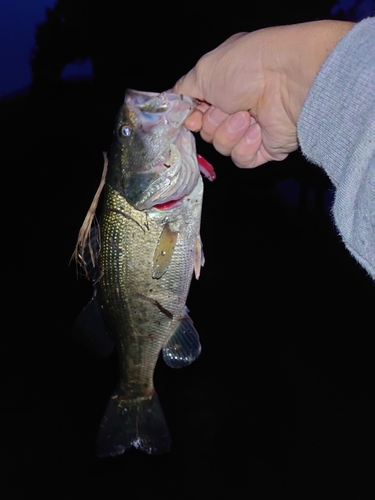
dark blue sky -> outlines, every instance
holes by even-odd
[[[57,0],[0,0],[0,98],[12,93],[26,88],[31,82],[31,77],[30,60],[35,37],[36,26],[46,19],[45,13],[47,8],[53,8]],[[78,76],[81,74],[85,75],[89,74],[90,66],[86,64],[81,65],[77,64],[75,70]],[[74,68],[70,68],[70,74],[74,74]],[[66,73],[69,77],[69,67]]]
[[[44,20],[46,7],[53,7],[57,0],[0,0],[0,98],[12,92],[20,90],[31,83],[31,74],[29,62],[32,48],[34,44],[35,30],[36,25]]]
[[[47,7],[52,8],[57,0],[0,0],[0,98],[26,88],[31,82],[30,60],[35,36],[36,25],[44,21]],[[338,6],[342,7],[344,11],[354,5],[358,5],[357,15],[360,19],[375,10],[375,0],[332,0],[333,8],[333,14]],[[64,76],[89,76],[91,69],[89,62],[65,68]]]

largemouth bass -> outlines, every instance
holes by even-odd
[[[201,348],[198,335],[185,305],[193,273],[198,277],[203,260],[200,230],[203,184],[197,157],[194,137],[182,124],[197,104],[191,98],[166,92],[161,94],[128,90],[117,117],[104,188],[99,228],[92,228],[89,245],[78,243],[79,257],[94,283],[94,295],[75,322],[74,330],[91,339],[94,349],[108,356],[115,342],[118,361],[118,382],[101,423],[98,438],[98,456],[116,456],[132,446],[149,454],[167,452],[171,445],[171,438],[153,382],[154,370],[161,351],[167,365],[176,368],[188,365],[199,356]],[[212,181],[215,176],[209,165],[200,160],[201,168]]]

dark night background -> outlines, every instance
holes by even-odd
[[[28,92],[0,100],[0,127],[3,180],[3,329],[2,460],[1,496],[6,499],[21,498],[28,492],[55,499],[69,494],[102,495],[141,499],[161,498],[228,499],[374,499],[375,489],[375,423],[373,332],[375,285],[362,268],[351,258],[338,237],[329,213],[333,189],[324,173],[294,152],[287,160],[248,171],[240,170],[197,137],[197,150],[214,165],[218,176],[214,183],[205,182],[202,236],[206,260],[199,282],[193,280],[188,305],[202,342],[202,355],[187,369],[173,370],[159,362],[154,380],[173,438],[173,452],[163,456],[148,456],[134,450],[112,460],[95,458],[95,435],[115,380],[115,359],[95,360],[71,337],[72,323],[91,295],[90,284],[77,278],[75,266],[69,264],[79,229],[101,178],[102,154],[110,145],[114,118],[127,87],[151,91],[164,91],[193,66],[199,57],[234,33],[274,25],[332,17],[330,1],[296,6],[294,0],[263,2],[244,14],[242,2],[231,2],[230,9],[190,2],[189,7],[145,6],[114,1],[60,0],[37,31],[35,56],[32,61],[33,83]],[[90,58],[95,77],[77,82],[59,78],[67,64]],[[345,17],[339,9],[334,18]]]

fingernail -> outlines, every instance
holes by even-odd
[[[246,114],[242,112],[237,112],[230,116],[228,120],[227,127],[228,131],[231,132],[236,132],[240,130],[247,124],[248,124],[248,119]]]
[[[219,108],[212,107],[211,108],[208,113],[208,119],[212,125],[217,126],[223,121],[223,112],[218,109]]]
[[[260,123],[254,123],[248,130],[246,134],[246,142],[249,144],[251,144],[255,142],[260,138],[261,134],[261,130],[259,124]]]

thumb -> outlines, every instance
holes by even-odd
[[[187,75],[182,76],[175,84],[172,90],[175,93],[180,94],[187,95],[196,99],[200,101],[205,101],[203,93],[198,84],[195,67],[186,74]]]

